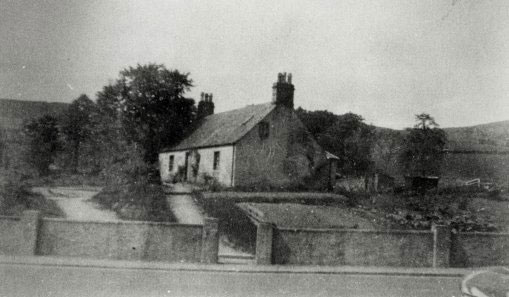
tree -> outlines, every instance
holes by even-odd
[[[72,158],[72,168],[75,173],[78,169],[80,154],[80,148],[85,141],[89,140],[92,134],[93,126],[92,117],[96,109],[95,103],[86,95],[82,94],[70,104],[65,115],[63,120],[62,131],[65,135],[66,139],[70,145]]]
[[[336,115],[327,111],[306,111],[301,108],[297,108],[297,113],[299,117],[304,124],[320,145],[323,148],[339,157],[339,169],[343,174],[359,175],[364,173],[369,170],[372,165],[371,156],[371,150],[374,140],[374,127],[368,125],[364,123],[364,119],[359,115],[351,113],[347,113],[343,115]]]
[[[45,175],[49,174],[51,164],[52,164],[57,153],[61,148],[61,143],[59,137],[59,133],[57,119],[52,116],[47,115],[32,121],[25,126],[24,132],[29,137],[30,143],[28,162],[36,168],[41,175]]]
[[[438,128],[438,125],[430,115],[424,113],[415,116],[417,122],[414,128],[409,128],[403,142],[402,152],[400,156],[400,161],[406,174],[426,176],[429,175],[439,175],[441,166],[443,159],[443,152],[447,139],[444,131]]]
[[[145,154],[144,158],[147,163],[156,163],[159,151],[164,147],[174,145],[183,138],[185,134],[193,125],[196,115],[195,101],[184,97],[185,93],[193,86],[188,73],[181,73],[177,70],[168,70],[164,65],[148,64],[129,68],[121,71],[119,80],[109,88],[103,90],[109,92],[108,96],[111,100],[107,101],[110,107],[118,106],[118,110],[121,115],[121,124],[128,140],[136,142],[142,147]]]

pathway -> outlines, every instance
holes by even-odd
[[[192,185],[178,183],[169,185],[168,188],[170,192],[167,196],[167,201],[171,209],[179,223],[188,224],[203,224],[204,220],[204,216],[201,209],[195,203],[191,194]],[[224,263],[244,263],[244,264],[252,262],[253,255],[237,250],[226,244],[225,240],[220,238],[219,249],[219,253],[220,261]]]
[[[52,188],[46,187],[38,187],[33,189],[34,191],[42,194],[47,198],[55,201],[65,214],[67,219],[73,220],[96,221],[114,221],[119,220],[114,212],[109,210],[101,209],[99,205],[89,199],[99,192],[94,189],[89,189],[69,187],[56,187]]]

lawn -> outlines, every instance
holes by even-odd
[[[275,224],[280,227],[293,228],[347,228],[374,229],[377,225],[371,220],[363,216],[356,211],[342,206],[327,206],[307,205],[295,203],[239,203],[239,206],[247,206],[255,209],[259,212],[263,214],[266,220]]]

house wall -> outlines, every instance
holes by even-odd
[[[328,171],[324,152],[316,142],[299,119],[293,110],[285,107],[279,106],[262,121],[269,123],[269,136],[262,140],[259,134],[260,122],[235,145],[235,163],[234,186],[245,186],[261,184],[269,184],[275,186],[286,186],[300,182],[307,177],[311,177],[320,167],[324,167],[324,182],[326,186]]]
[[[214,177],[218,182],[226,186],[231,186],[232,182],[233,154],[234,148],[231,146],[214,147],[185,151],[162,153],[159,156],[160,168],[161,176],[163,181],[171,181],[176,174],[181,166],[185,166],[185,160],[186,152],[190,152],[190,156],[188,164],[187,177],[189,181],[196,182],[204,182],[204,176],[206,175]],[[200,154],[200,159],[198,168],[197,177],[194,176],[192,168],[196,158],[196,153]],[[214,157],[214,152],[220,152],[220,160],[218,168],[214,171],[213,167]],[[174,157],[174,163],[173,170],[169,172],[169,161],[172,154]]]

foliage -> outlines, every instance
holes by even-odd
[[[411,129],[407,129],[408,133],[405,137],[402,150],[400,157],[400,161],[406,174],[426,176],[429,175],[439,175],[444,155],[443,152],[447,139],[444,130],[437,128],[434,119],[425,113],[420,115],[416,115],[417,125]]]
[[[18,171],[10,170],[0,171],[0,214],[5,215],[21,215],[24,210],[32,209],[41,211],[42,216],[47,217],[63,217],[64,215],[61,209],[57,205],[55,201],[46,199],[43,195],[34,192],[30,189],[30,185],[27,181],[27,174],[23,174]]]
[[[82,94],[70,104],[66,113],[63,119],[62,130],[71,149],[72,161],[72,170],[77,173],[80,156],[80,150],[82,143],[90,139],[94,128],[93,125],[92,117],[96,110],[96,104],[84,94]]]
[[[61,149],[62,145],[60,141],[59,134],[58,123],[56,118],[52,116],[47,115],[32,121],[25,126],[25,134],[30,138],[30,145],[29,154],[27,157],[28,162],[36,168],[42,176],[49,174],[50,166],[53,162],[56,156],[57,152]]]
[[[121,114],[121,121],[128,140],[138,143],[143,148],[145,162],[154,163],[157,159],[158,152],[165,147],[174,144],[182,139],[184,135],[194,122],[196,114],[195,102],[191,99],[185,98],[185,94],[193,85],[188,73],[181,73],[177,70],[169,70],[163,65],[149,64],[147,65],[139,65],[135,68],[131,67],[120,72],[120,77],[115,84],[105,89],[101,104],[113,108],[118,105],[118,110]],[[105,99],[113,99],[110,103]]]
[[[128,220],[176,222],[176,220],[173,214],[166,204],[166,197],[161,186],[155,184],[147,183],[145,179],[140,181],[122,185],[118,184],[112,184],[106,187],[99,193],[95,195],[92,199],[104,207],[115,211],[120,218]]]
[[[379,128],[375,131],[374,142],[372,149],[372,158],[377,169],[394,176],[399,174],[400,172],[399,155],[401,150],[404,137],[403,132],[396,130]]]
[[[326,150],[336,155],[340,158],[339,163],[339,171],[347,175],[360,175],[370,170],[372,166],[371,153],[374,142],[375,128],[364,123],[364,119],[359,115],[351,113],[347,113],[343,115],[338,115],[325,111],[306,111],[299,107],[297,113],[304,124],[320,145]]]

